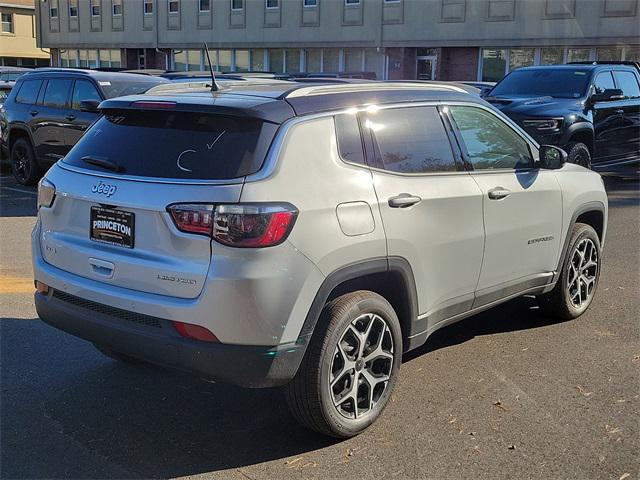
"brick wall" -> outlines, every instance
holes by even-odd
[[[477,80],[477,75],[479,52],[479,48],[475,47],[446,47],[441,49],[438,59],[438,80]]]

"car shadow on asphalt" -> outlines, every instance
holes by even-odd
[[[300,427],[289,414],[282,391],[277,389],[249,390],[209,382],[152,366],[122,364],[102,356],[92,345],[58,331],[37,320],[4,319],[0,322],[2,347],[2,420],[0,460],[4,478],[100,478],[119,477],[138,478],[175,477],[242,467],[303,454],[335,444],[338,440],[322,437]],[[524,297],[436,332],[424,346],[405,356],[405,363],[433,351],[467,341],[477,336],[540,327],[557,321],[540,315],[536,308],[535,299]],[[51,453],[65,444],[65,452],[78,448],[80,452],[65,460],[64,455]]]

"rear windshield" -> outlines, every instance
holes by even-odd
[[[123,80],[98,81],[105,94],[106,98],[113,98],[121,96],[142,94],[146,92],[151,88],[160,84],[169,83],[163,79],[151,78],[146,78],[141,75],[142,81],[121,81]]]
[[[107,112],[84,135],[65,157],[64,163],[87,169],[118,174],[148,177],[205,180],[215,180],[236,178],[258,172],[277,129],[277,125],[254,118],[225,116],[187,112],[175,112],[128,110],[112,110]]]
[[[548,69],[518,70],[511,73],[498,83],[490,93],[489,96],[507,95],[548,96],[560,98],[579,98],[585,95],[590,76],[588,71],[584,70],[559,69],[547,68]]]

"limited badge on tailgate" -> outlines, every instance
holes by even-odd
[[[114,209],[92,206],[90,214],[90,236],[91,240],[107,243],[123,247],[134,248],[134,235],[135,217],[133,213]]]

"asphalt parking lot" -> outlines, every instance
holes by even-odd
[[[59,332],[38,320],[32,301],[33,285],[30,262],[30,232],[35,220],[35,190],[17,185],[5,174],[0,179],[0,385],[0,478],[112,478],[193,477],[236,479],[343,478],[559,478],[632,480],[640,475],[640,183],[636,180],[607,179],[610,205],[609,229],[599,290],[590,310],[578,320],[559,323],[539,315],[534,298],[522,298],[437,332],[420,350],[406,357],[392,401],[381,419],[360,437],[340,442],[318,436],[299,427],[290,416],[280,390],[247,390],[211,383],[148,366],[125,366],[103,356],[88,343]]]

